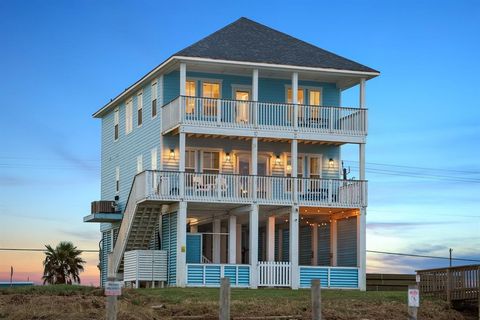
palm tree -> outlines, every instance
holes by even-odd
[[[83,264],[87,263],[80,257],[82,251],[77,249],[71,242],[61,241],[54,250],[49,244],[45,246],[47,250],[45,259],[43,263],[44,266],[43,283],[54,284],[71,284],[74,282],[80,283],[79,273],[84,271]]]

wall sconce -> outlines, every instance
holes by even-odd
[[[170,149],[170,159],[172,159],[172,161],[175,157],[175,153],[174,149]]]
[[[329,160],[329,167],[332,168],[334,167],[334,161],[331,157]]]
[[[230,162],[231,160],[231,158],[230,153],[227,152],[225,156],[225,160],[226,162]]]
[[[281,160],[280,155],[277,155],[275,160],[275,164],[278,165],[282,164],[281,163]]]

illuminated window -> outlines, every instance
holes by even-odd
[[[215,173],[215,174],[219,173],[220,169],[220,153],[217,151],[203,151],[202,162],[202,168],[204,173]]]
[[[309,166],[310,178],[320,178],[321,176],[321,161],[320,157],[316,156],[312,156],[310,157],[309,158]]]
[[[202,87],[202,94],[203,98],[208,98],[210,99],[205,99],[203,107],[203,111],[204,115],[209,116],[216,116],[217,110],[217,101],[213,100],[214,99],[219,99],[220,97],[220,84],[218,83],[203,82]]]
[[[303,157],[298,157],[297,160],[297,177],[302,178],[303,176]],[[291,176],[291,158],[289,155],[287,158],[287,176]]]
[[[193,80],[187,80],[186,83],[186,96],[189,97],[195,97],[196,95],[196,82]],[[195,99],[193,98],[187,98],[186,101],[186,113],[189,114],[194,113],[195,109]]]
[[[321,104],[321,92],[318,90],[309,90],[309,105],[320,106]]]
[[[304,104],[304,90],[301,88],[299,88],[298,91],[297,103],[300,104]],[[289,103],[293,103],[292,90],[291,88],[288,88],[287,93],[287,102]]]

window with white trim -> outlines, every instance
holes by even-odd
[[[205,173],[209,173],[218,174],[220,171],[220,152],[218,151],[203,151],[202,154],[202,172]]]
[[[321,166],[321,157],[319,156],[309,156],[308,160],[309,168],[309,177],[312,178],[321,178],[322,167]]]
[[[120,185],[120,168],[118,165],[115,169],[115,193],[117,194],[119,193]]]
[[[157,94],[158,96],[157,87],[157,81],[156,81],[152,83],[151,88],[151,112],[152,118],[155,118],[157,114]]]
[[[139,173],[143,171],[143,155],[139,155],[138,157],[137,155],[137,173]]]
[[[126,134],[128,134],[132,131],[133,127],[133,101],[131,98],[127,101],[126,105],[125,118],[125,130]]]
[[[195,172],[196,170],[196,151],[194,150],[186,150],[185,153],[185,172]]]
[[[114,111],[114,140],[117,141],[119,137],[119,110],[117,107]]]
[[[157,165],[157,148],[153,148],[151,151],[151,169],[153,170],[157,170],[158,166]]]
[[[187,80],[186,83],[186,96],[189,97],[195,97],[196,95],[196,81],[192,80]],[[194,113],[195,109],[195,98],[187,98],[186,101],[186,114],[190,114]]]
[[[137,95],[137,126],[141,126],[143,122],[143,92],[139,92]]]
[[[298,104],[304,104],[304,89],[302,88],[298,88],[297,101]],[[293,89],[289,88],[287,90],[287,102],[289,103],[293,103],[292,90]]]

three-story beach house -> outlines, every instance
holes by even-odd
[[[310,286],[311,279],[321,279],[322,287],[365,289],[365,249],[367,186],[365,179],[365,147],[367,132],[367,110],[365,104],[365,82],[379,75],[377,71],[245,18],[242,18],[173,55],[96,112],[93,117],[101,119],[101,201],[92,202],[92,213],[83,219],[87,222],[101,222],[101,283],[112,277],[140,286],[165,284],[173,286],[218,286],[222,277],[229,277],[232,286],[253,288],[264,286],[300,288]],[[341,149],[344,144],[358,144],[359,180],[348,179],[342,174]],[[341,103],[342,90],[359,85],[359,103],[357,107],[344,107]]]

